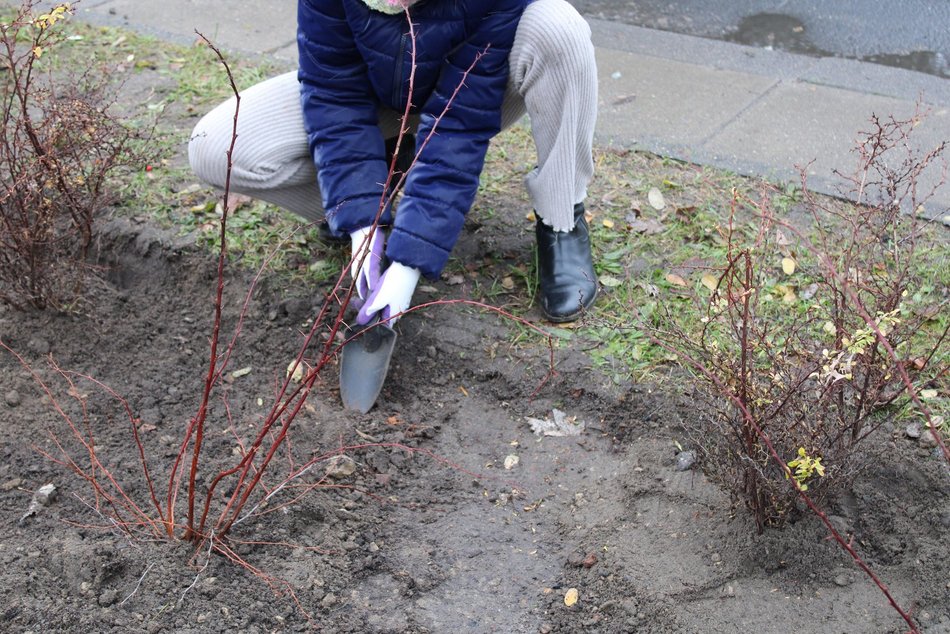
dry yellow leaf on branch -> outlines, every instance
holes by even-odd
[[[564,603],[567,607],[571,607],[577,603],[579,596],[579,591],[575,588],[570,588],[566,593],[564,599]]]
[[[786,257],[782,259],[782,266],[783,272],[787,275],[791,275],[795,272],[796,268],[796,264],[795,260],[790,257]]]

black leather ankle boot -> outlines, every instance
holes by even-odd
[[[585,216],[584,203],[578,203],[574,208],[574,228],[568,232],[557,232],[538,218],[536,224],[540,289],[540,306],[545,318],[556,323],[574,321],[593,304],[599,289],[593,266],[589,228]]]

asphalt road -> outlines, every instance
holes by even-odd
[[[813,55],[844,57],[915,70],[950,78],[950,0],[569,0],[583,15],[627,24]]]

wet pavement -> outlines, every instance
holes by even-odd
[[[581,12],[590,17],[643,27],[820,57],[840,57],[924,72],[945,78],[950,77],[950,2],[926,0],[844,0],[832,3],[824,0],[633,0],[568,0]]]

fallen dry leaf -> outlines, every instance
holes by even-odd
[[[796,263],[794,259],[790,257],[786,257],[782,259],[782,266],[783,272],[787,275],[791,275],[795,272],[796,268]]]
[[[602,224],[605,228],[612,229],[615,225],[615,224],[612,220],[608,219],[604,219],[603,221],[602,219]]]
[[[293,382],[298,383],[302,381],[304,375],[303,370],[302,364],[298,364],[296,360],[292,360],[288,365],[286,372],[286,374]]]
[[[634,232],[646,235],[651,235],[663,232],[666,228],[659,220],[650,218],[632,217],[632,215],[628,215],[627,220],[629,229]]]
[[[653,186],[648,193],[648,202],[655,210],[661,210],[665,208],[666,204],[665,199],[661,191],[657,188]]]
[[[703,285],[711,291],[715,291],[718,286],[718,278],[710,274],[706,274],[702,276],[701,281]]]
[[[567,607],[571,607],[577,603],[579,596],[579,591],[575,588],[571,588],[567,590],[564,599],[564,603]]]
[[[501,282],[501,286],[506,290],[513,290],[515,287],[515,282],[511,276],[505,276]]]
[[[672,273],[666,275],[666,280],[672,284],[684,287],[688,286],[688,283],[679,275]]]

